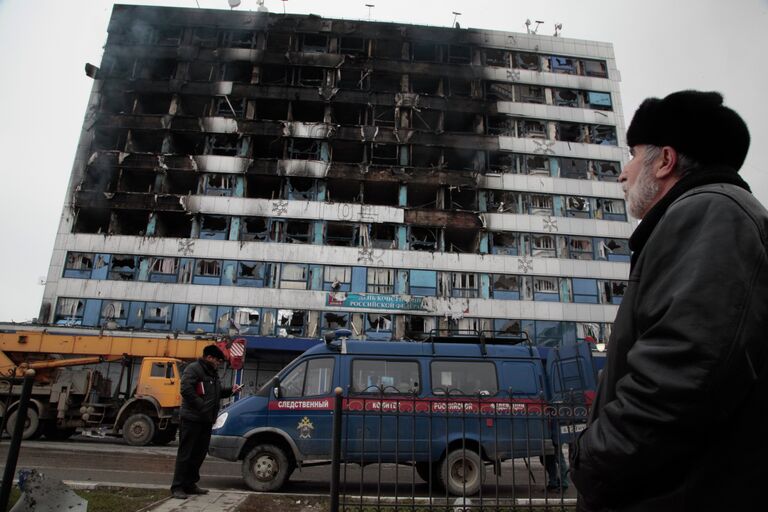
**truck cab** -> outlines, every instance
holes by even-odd
[[[560,443],[569,442],[584,424],[595,383],[590,351],[586,345],[541,351],[522,340],[489,340],[468,337],[417,342],[334,341],[312,348],[285,367],[276,377],[251,397],[240,400],[221,413],[214,427],[209,454],[228,460],[241,460],[244,480],[254,491],[278,491],[297,467],[327,463],[331,458],[333,409],[335,388],[342,389],[342,462],[412,464],[425,481],[436,475],[451,494],[473,494],[479,490],[486,463],[496,466],[503,460],[541,455]],[[569,405],[567,424],[556,421],[561,406]]]

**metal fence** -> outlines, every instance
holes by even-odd
[[[453,389],[444,395],[428,398],[395,394],[392,388],[372,388],[366,393],[344,397],[341,389],[337,389],[334,417],[331,512],[344,511],[449,510],[455,512],[475,510],[574,510],[576,493],[567,476],[568,445],[585,425],[588,410],[583,394],[572,394],[557,402],[547,402],[543,399],[520,399],[512,390],[492,396],[482,394],[468,395]]]

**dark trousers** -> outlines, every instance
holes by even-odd
[[[182,420],[180,425],[179,444],[171,490],[180,489],[186,491],[192,489],[200,479],[199,470],[207,454],[212,428],[212,423],[201,423]]]

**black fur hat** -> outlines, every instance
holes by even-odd
[[[211,356],[222,361],[226,359],[223,352],[215,345],[206,345],[203,350],[203,357]]]
[[[638,108],[629,126],[627,133],[627,142],[630,147],[642,144],[648,144],[658,146],[670,146],[701,164],[725,164],[738,171],[744,162],[750,143],[749,131],[743,119],[733,110],[723,105],[723,99],[721,93],[686,90],[673,93],[662,99],[656,98],[647,98]]]

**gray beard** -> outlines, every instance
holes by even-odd
[[[628,210],[631,216],[637,219],[642,219],[655,203],[660,186],[658,181],[653,174],[652,169],[650,165],[643,165],[636,182],[627,192],[626,197]]]

